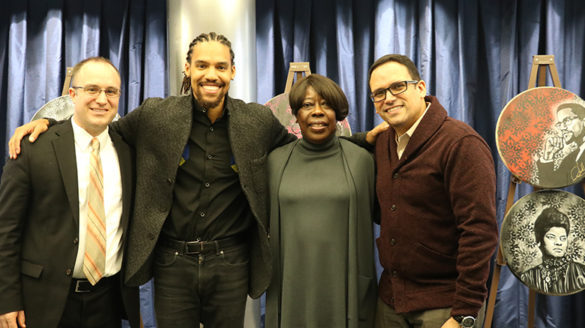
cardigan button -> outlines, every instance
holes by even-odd
[[[396,270],[393,270],[392,273],[392,277],[397,277],[398,274]]]
[[[394,203],[391,207],[391,210],[394,211],[396,210],[396,206]]]
[[[392,238],[390,242],[390,243],[392,246],[396,245],[396,239],[394,238]]]
[[[393,176],[394,179],[396,179],[400,176],[399,175],[398,173],[394,173]]]

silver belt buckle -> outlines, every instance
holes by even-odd
[[[90,284],[88,280],[78,280],[76,281],[75,292],[78,293],[86,293],[91,291],[92,290],[85,288],[81,288],[83,287],[82,284],[85,283]]]

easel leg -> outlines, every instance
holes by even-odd
[[[529,292],[528,313],[528,323],[527,328],[532,328],[534,327],[535,319],[536,299],[536,292],[530,288]]]
[[[490,287],[489,297],[487,306],[486,311],[484,325],[485,328],[491,328],[497,295],[497,292],[501,270],[501,265],[496,262],[496,265],[493,272],[492,279]],[[498,257],[500,256],[499,249],[498,251]]]

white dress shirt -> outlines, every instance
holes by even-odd
[[[429,108],[430,107],[430,103],[428,103],[426,108],[422,115],[419,118],[403,135],[399,136],[396,133],[395,138],[395,139],[397,146],[397,151],[398,159],[401,159],[401,157],[411,137]]]
[[[123,254],[123,246],[122,239],[123,229],[121,225],[122,203],[122,187],[119,163],[117,154],[107,129],[97,136],[100,144],[100,156],[103,172],[104,198],[104,207],[106,218],[106,256],[104,277],[117,274],[121,269]],[[83,271],[87,223],[87,191],[89,184],[90,156],[91,149],[90,144],[93,137],[71,119],[74,134],[77,169],[79,208],[79,247],[75,263],[73,278],[85,278]]]

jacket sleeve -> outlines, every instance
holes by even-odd
[[[272,136],[270,148],[270,151],[274,149],[294,141],[298,138],[293,134],[288,132],[288,131],[278,120],[272,113],[271,115],[271,130]]]
[[[122,136],[125,141],[132,146],[136,146],[136,139],[138,135],[138,131],[140,124],[142,115],[146,107],[148,107],[152,98],[150,98],[145,100],[141,105],[123,117],[116,121],[111,123],[109,127]]]
[[[445,181],[451,207],[455,216],[457,228],[459,234],[457,258],[456,263],[458,275],[456,282],[456,291],[451,315],[473,315],[479,311],[487,294],[486,284],[489,274],[491,257],[496,249],[498,237],[495,202],[496,188],[496,181],[494,163],[490,150],[486,143],[477,136],[466,136],[459,140],[448,150],[447,161],[445,167]]]
[[[29,146],[16,160],[9,160],[4,167],[0,185],[0,314],[11,312],[23,309],[23,302],[21,293],[20,266],[21,243],[23,227],[25,223],[31,188],[27,165],[27,159],[31,150]],[[22,148],[27,148],[25,140]]]
[[[353,133],[350,137],[346,137],[342,136],[341,138],[346,139],[359,146],[367,150],[372,153],[373,153],[375,149],[375,145],[370,144],[366,141],[366,137],[367,133],[365,132],[358,132],[354,134]]]

